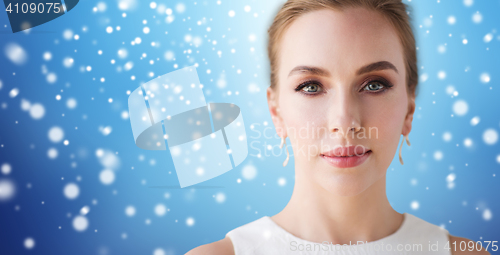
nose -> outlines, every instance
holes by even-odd
[[[349,89],[339,89],[334,94],[330,106],[328,110],[329,114],[329,129],[331,132],[339,134],[342,137],[346,137],[351,134],[354,140],[354,135],[361,130],[361,108],[360,103],[357,99],[351,92]]]

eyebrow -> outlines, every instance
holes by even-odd
[[[397,73],[399,73],[396,67],[391,63],[387,61],[378,61],[380,62],[375,62],[364,66],[360,68],[357,70],[356,75],[362,75],[360,74],[368,73],[374,71],[386,70],[391,69],[395,71]],[[293,68],[289,74],[288,77],[289,77],[295,74],[303,73],[307,73],[320,76],[330,76],[330,73],[325,69],[317,67],[309,66],[298,66],[294,68]]]

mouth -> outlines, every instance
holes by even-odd
[[[356,150],[352,147],[342,147],[332,151],[320,154],[321,157],[327,161],[331,165],[337,168],[350,168],[358,166],[365,162],[372,153],[372,150],[363,148]]]
[[[332,156],[324,154],[321,154],[321,156],[332,157],[336,157],[345,158],[350,157],[363,156],[365,154],[370,153],[373,151],[369,150],[365,152],[360,154],[344,155],[336,155]]]

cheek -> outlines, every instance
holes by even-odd
[[[394,93],[380,100],[369,100],[366,104],[364,120],[365,120],[364,126],[369,130],[372,128],[370,132],[367,131],[370,140],[369,144],[375,153],[374,154],[381,164],[389,166],[396,152],[400,138],[407,109],[407,101],[404,93]]]
[[[315,99],[291,93],[280,98],[280,107],[281,115],[286,126],[288,135],[290,139],[307,140],[312,140],[312,131],[317,131],[318,127],[324,129],[328,127],[328,117],[325,111],[328,105],[324,100]]]
[[[385,138],[388,134],[396,134],[401,131],[396,131],[402,128],[403,121],[406,108],[405,102],[391,95],[387,97],[375,98],[370,98],[364,102],[363,107],[362,114],[363,118],[361,119],[365,128],[375,128],[378,130],[379,134],[383,134]]]

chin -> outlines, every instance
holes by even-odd
[[[365,166],[360,166],[352,168],[334,168],[330,166],[325,166],[318,170],[319,171],[315,174],[314,181],[321,187],[334,195],[346,197],[355,196],[361,193],[370,187],[379,178]]]

